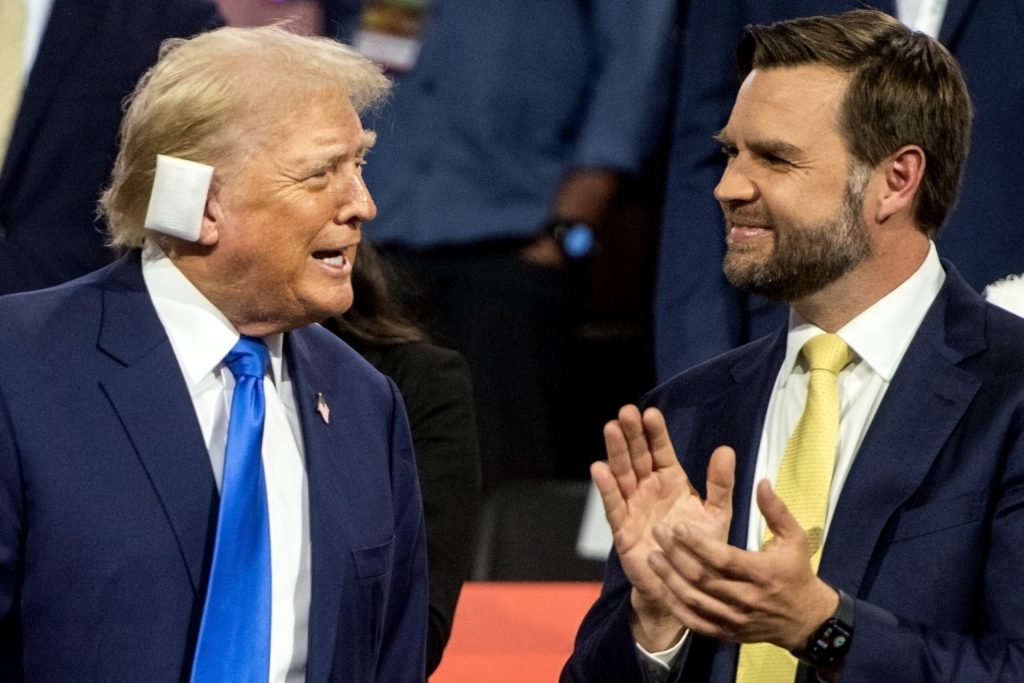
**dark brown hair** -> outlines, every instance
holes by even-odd
[[[969,145],[972,110],[963,75],[955,59],[939,42],[922,33],[911,30],[889,15],[873,10],[854,10],[838,15],[795,19],[766,26],[748,26],[737,50],[741,80],[753,70],[820,64],[843,72],[851,78],[841,105],[839,127],[850,153],[859,161],[872,167],[907,143],[920,146],[927,155],[924,176],[914,205],[914,221],[930,237],[940,228],[955,203]]]
[[[358,249],[358,255],[352,272],[353,304],[347,312],[324,322],[324,326],[337,334],[357,350],[413,342],[428,341],[428,335],[414,320],[406,307],[397,274],[368,241],[362,241]]]

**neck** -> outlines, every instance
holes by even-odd
[[[210,257],[211,248],[174,239],[171,244],[160,244],[165,253],[182,273],[236,329],[240,334],[253,337],[264,337],[271,334],[285,332],[316,320],[298,322],[293,319],[286,319],[271,307],[266,306],[261,297],[253,295],[241,277],[224,276],[227,264],[221,263]]]
[[[929,238],[918,231],[916,235],[902,236],[898,244],[875,243],[873,254],[864,262],[843,276],[812,295],[790,302],[792,306],[803,318],[828,332],[835,332],[901,285],[919,269],[929,252]]]

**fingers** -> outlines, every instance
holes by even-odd
[[[661,551],[651,552],[648,562],[651,569],[662,581],[672,596],[665,604],[676,619],[693,631],[712,637],[721,637],[725,635],[720,626],[729,616],[731,609],[725,602],[685,581]]]
[[[615,477],[605,462],[594,462],[590,469],[592,479],[601,497],[606,517],[614,534],[622,526],[626,513],[625,501]]]
[[[758,483],[756,494],[757,503],[769,529],[776,539],[787,541],[801,541],[804,537],[804,531],[783,502],[773,490],[769,481],[765,479]]]
[[[732,499],[735,481],[735,452],[731,447],[721,446],[713,452],[709,465],[707,477],[707,486],[706,507],[724,521],[727,528],[732,516]]]
[[[632,466],[637,480],[642,480],[651,473],[653,468],[652,449],[647,434],[645,433],[643,419],[638,408],[634,405],[627,405],[620,408],[618,420],[627,441]]]
[[[654,469],[660,469],[666,467],[674,467],[678,465],[678,460],[673,446],[670,439],[666,423],[663,414],[656,408],[646,408],[642,416],[642,420],[645,440],[651,453]]]
[[[653,472],[653,461],[652,450],[639,409],[634,404],[621,407],[617,419],[605,424],[604,437],[609,466],[618,483],[621,492],[628,500],[634,493],[640,483]],[[662,439],[664,443],[669,442],[663,419],[661,423]]]
[[[716,552],[711,558],[690,550],[685,544],[704,534],[692,532],[684,525],[671,529],[663,525],[655,529],[655,537],[663,549],[652,553],[649,562],[651,569],[662,581],[674,598],[669,603],[675,616],[695,631],[714,637],[732,637],[743,625],[746,601],[743,596],[750,592],[746,572],[737,570],[747,558],[741,550],[720,543],[725,554]]]
[[[628,443],[621,424],[620,420],[612,420],[605,425],[603,432],[607,457],[607,465],[615,480],[616,485],[623,496],[627,498],[633,495],[637,487],[637,479],[633,469],[633,465]]]
[[[756,581],[759,577],[758,569],[751,561],[751,553],[728,544],[727,540],[709,535],[693,524],[679,524],[670,528],[664,525],[654,530],[654,536],[661,548],[672,564],[676,566],[684,576],[694,581],[700,579],[705,580],[709,577],[718,577],[730,581]]]

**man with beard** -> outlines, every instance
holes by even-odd
[[[616,540],[602,594],[585,619],[562,681],[684,680],[689,681],[1021,680],[1024,675],[1024,597],[1017,580],[1024,558],[1024,323],[984,302],[936,252],[932,239],[955,200],[970,133],[971,107],[958,65],[939,43],[876,11],[859,10],[835,17],[817,17],[749,28],[737,51],[744,80],[728,123],[718,136],[729,162],[715,193],[726,217],[728,251],[723,268],[732,284],[791,304],[788,328],[683,373],[646,396],[641,409],[626,405],[604,431],[609,460],[591,468]]]

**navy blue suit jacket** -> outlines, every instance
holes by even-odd
[[[669,161],[669,174],[663,218],[655,310],[656,363],[659,381],[770,332],[785,319],[785,306],[737,290],[726,281],[721,268],[725,247],[724,219],[712,192],[721,175],[725,160],[712,136],[726,124],[737,90],[735,49],[745,24],[762,24],[800,16],[836,13],[867,4],[895,15],[893,0],[872,0],[866,3],[844,0],[689,0],[685,36],[679,58],[677,99]],[[1024,176],[1024,128],[1018,122],[1024,106],[1024,51],[1024,4],[1019,0],[949,0],[939,38],[962,64],[975,109],[972,144],[959,201],[937,238],[940,253],[956,266],[975,290],[1009,274],[1024,272],[1024,222],[1020,217],[1018,179]]]
[[[219,499],[202,434],[179,366],[143,283],[137,253],[95,273],[56,288],[0,298],[0,523],[0,679],[37,681],[98,680],[177,681],[188,676],[205,595]],[[326,330],[313,325],[286,334],[285,353],[302,428],[308,480],[312,580],[307,675],[309,681],[422,681],[427,611],[427,580],[422,512],[412,447],[402,399],[392,383]],[[315,412],[318,391],[333,409],[328,424]]]
[[[946,262],[947,280],[907,351],[861,445],[834,513],[819,570],[822,580],[858,598],[854,640],[843,671],[843,681],[1024,681],[1024,595],[1020,578],[1024,569],[1024,321],[983,302]],[[692,482],[704,492],[708,459],[714,448],[725,443],[736,448],[737,464],[730,543],[745,548],[755,463],[769,396],[785,353],[785,330],[685,372],[652,392],[645,402],[663,409],[676,450]],[[629,628],[629,586],[613,551],[602,595],[582,623],[563,681],[612,681],[643,680]],[[685,657],[682,681],[732,682],[735,673],[737,645],[695,636]]]
[[[210,0],[163,0],[159,2],[141,2],[137,0],[54,0],[51,14],[30,73],[0,175],[0,294],[52,286],[89,272],[111,261],[115,255],[104,247],[106,235],[96,217],[97,200],[108,182],[116,154],[118,129],[122,118],[122,103],[144,71],[156,61],[160,41],[173,36],[190,36],[221,22]]]

